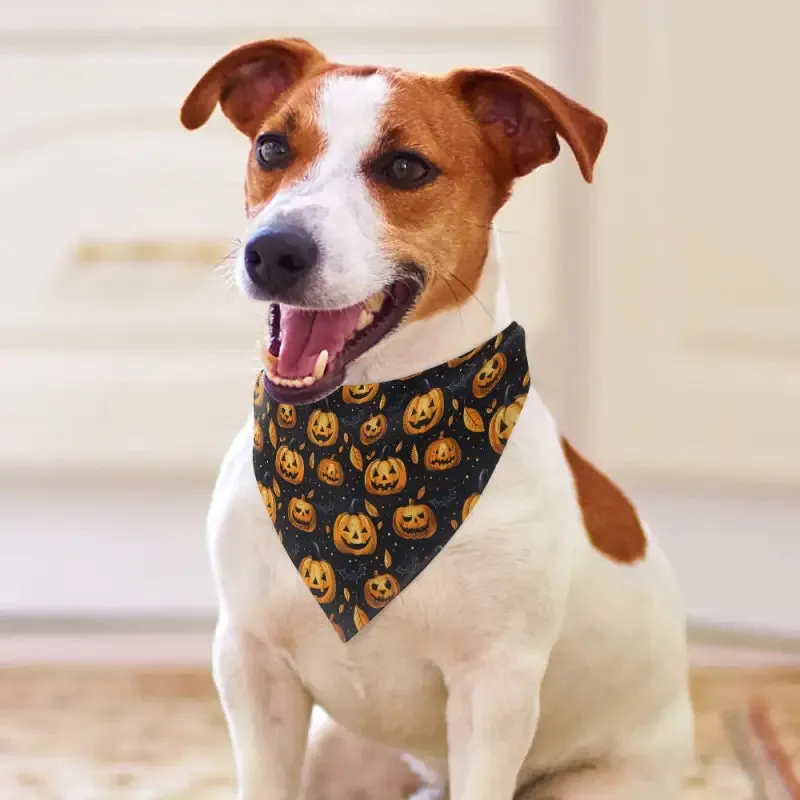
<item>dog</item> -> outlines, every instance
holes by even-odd
[[[254,473],[252,416],[237,435],[221,466],[207,518],[211,559],[220,608],[213,653],[213,670],[234,746],[240,800],[295,800],[301,788],[312,708],[320,707],[350,735],[414,758],[453,800],[676,800],[693,750],[693,717],[688,688],[685,622],[681,596],[667,560],[624,493],[569,445],[533,387],[536,365],[508,445],[480,498],[449,543],[408,587],[355,637],[342,642],[284,549],[271,519],[277,498],[266,502]],[[505,329],[512,320],[492,229],[493,218],[509,197],[515,180],[556,159],[563,139],[588,183],[607,132],[604,120],[519,67],[456,70],[439,77],[391,68],[335,64],[303,39],[253,41],[226,54],[201,77],[182,104],[181,119],[187,129],[202,127],[217,106],[251,144],[244,178],[248,230],[235,264],[236,282],[271,318],[262,383],[269,400],[297,410],[346,386],[383,385],[467,354]],[[368,767],[345,755],[321,771],[335,771],[343,795],[366,798],[356,773]],[[372,787],[377,797],[419,790],[421,786],[404,773]]]

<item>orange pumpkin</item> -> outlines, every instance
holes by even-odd
[[[317,476],[322,482],[334,487],[338,487],[342,485],[344,481],[344,475],[342,465],[332,458],[324,458],[320,460],[317,470]]]
[[[366,446],[370,446],[380,440],[387,431],[388,423],[384,414],[378,414],[367,419],[360,427],[360,442]]]
[[[488,471],[484,468],[479,475],[478,488],[478,492],[474,493],[467,498],[464,503],[462,509],[462,523],[474,509],[486,485],[488,478]]]
[[[297,420],[296,407],[290,404],[284,404],[282,403],[277,405],[277,410],[276,414],[278,422],[281,428],[289,429],[295,426]]]
[[[300,530],[309,533],[315,530],[317,522],[317,518],[316,511],[312,504],[303,497],[298,498],[294,497],[290,499],[288,506],[288,517],[291,524]]]
[[[444,393],[439,387],[432,389],[426,379],[423,383],[423,392],[413,397],[406,407],[403,417],[403,428],[406,434],[411,435],[425,433],[437,425],[441,420],[444,414]]]
[[[511,386],[506,391],[505,404],[496,410],[489,424],[489,440],[492,447],[497,453],[502,453],[512,433],[528,395],[519,395],[511,400]]]
[[[376,571],[374,576],[366,581],[364,585],[364,597],[366,602],[371,608],[378,609],[385,607],[390,601],[400,593],[400,586],[398,580],[393,576],[387,573],[380,574]]]
[[[263,430],[259,421],[254,419],[254,448],[260,452],[263,451],[264,445],[264,437]]]
[[[303,456],[299,451],[294,449],[293,441],[286,445],[279,447],[276,453],[275,465],[278,475],[293,485],[297,485],[301,483],[303,479],[305,470]]]
[[[393,529],[398,536],[407,540],[427,539],[434,535],[437,529],[437,521],[431,506],[410,501],[408,505],[398,507],[393,514]]]
[[[488,395],[497,385],[502,378],[506,371],[507,365],[507,359],[504,353],[495,353],[491,358],[484,362],[473,378],[472,387],[473,394],[477,398],[482,398]]]
[[[258,484],[258,488],[270,518],[273,523],[275,523],[277,515],[277,507],[275,495],[271,488],[264,485],[259,482]]]
[[[262,374],[259,374],[254,390],[254,396],[253,401],[255,406],[260,406],[264,403],[265,397],[265,391],[264,382]],[[266,410],[269,411],[269,404],[268,401]]]
[[[331,411],[319,409],[315,409],[310,415],[307,426],[307,435],[311,442],[318,446],[325,447],[334,445],[338,439],[339,431],[339,420],[335,413]]]
[[[372,461],[365,470],[364,480],[366,489],[371,494],[386,496],[402,492],[406,485],[407,479],[406,467],[402,460],[394,456],[389,456],[388,447],[384,447],[380,457]]]
[[[430,443],[426,449],[424,457],[424,464],[427,470],[432,471],[444,471],[458,466],[461,460],[461,449],[457,441],[450,437],[445,437],[441,433],[440,438]]]
[[[345,554],[357,556],[365,556],[373,554],[376,550],[378,537],[376,528],[371,518],[365,513],[358,513],[357,508],[357,500],[353,500],[350,506],[349,512],[340,513],[335,520],[333,528],[333,541],[337,550]]]
[[[483,345],[479,345],[468,353],[459,357],[450,360],[447,363],[449,367],[454,368],[460,366],[465,363],[471,359],[482,349]]]
[[[379,388],[379,384],[362,384],[358,385],[342,386],[342,396],[345,403],[352,404],[363,404],[371,401],[377,394]]]
[[[327,603],[333,600],[336,594],[336,579],[334,571],[330,563],[322,560],[316,543],[312,543],[314,547],[316,558],[307,555],[301,562],[299,568],[299,572],[303,581],[319,603]]]

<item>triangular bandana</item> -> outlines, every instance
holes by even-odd
[[[298,406],[277,403],[266,394],[261,374],[255,388],[254,468],[262,498],[284,546],[308,588],[344,641],[349,640],[397,596],[447,544],[475,505],[494,470],[525,401],[529,379],[523,328],[514,322],[492,340],[462,356],[408,378],[377,384],[344,386],[322,401]]]

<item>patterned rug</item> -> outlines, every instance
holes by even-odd
[[[58,669],[0,669],[0,800],[230,800],[233,796],[233,771],[227,734],[210,678],[204,671]],[[694,774],[687,780],[686,800],[800,800],[800,670],[747,671],[706,669],[696,672],[693,682],[697,713],[698,761]]]

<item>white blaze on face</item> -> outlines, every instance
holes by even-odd
[[[364,172],[365,160],[372,151],[380,133],[379,123],[390,93],[390,87],[385,77],[377,75],[363,77],[333,75],[325,80],[317,94],[315,115],[325,143],[322,151],[303,178],[278,193],[255,218],[253,230],[268,226],[286,216],[313,233],[320,250],[320,261],[309,287],[309,300],[327,306],[343,306],[355,304],[385,287],[394,279],[393,264],[380,250],[385,221],[371,194]]]

